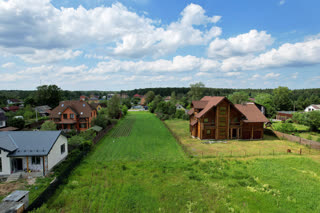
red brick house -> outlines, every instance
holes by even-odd
[[[58,106],[51,111],[50,116],[51,120],[52,120],[57,124],[57,128],[63,130],[68,131],[73,129],[79,131],[84,131],[91,127],[91,120],[97,116],[97,110],[91,106],[91,105],[84,101],[77,100],[73,100],[71,101],[64,101],[60,102]]]
[[[190,132],[192,136],[201,139],[259,139],[263,138],[264,123],[269,122],[269,121],[261,112],[254,103],[238,104],[232,104],[226,97],[216,96],[205,96],[199,101],[192,101],[192,109],[188,113],[190,117]]]
[[[276,115],[276,120],[287,121],[285,120],[290,119],[294,116],[292,115],[297,111],[278,111]]]

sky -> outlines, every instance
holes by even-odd
[[[34,90],[38,85],[55,84],[65,90],[96,90],[115,91],[139,88],[166,87],[188,87],[191,83],[202,82],[208,87],[217,88],[274,88],[280,86],[286,86],[292,89],[319,88],[320,82],[320,1],[316,0],[303,1],[299,0],[196,0],[192,1],[186,0],[117,0],[0,0],[0,90],[13,89]]]

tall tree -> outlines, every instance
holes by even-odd
[[[48,105],[53,108],[56,107],[59,103],[61,99],[62,95],[62,91],[61,90],[58,86],[54,85],[43,85],[38,87],[37,86],[36,98],[37,104],[40,105]]]
[[[279,87],[273,90],[273,100],[277,111],[278,110],[292,110],[293,103],[291,100],[291,92],[288,87],[283,87],[279,86]]]
[[[231,95],[229,96],[229,100],[234,104],[241,104],[247,102],[249,97],[248,94],[242,91],[240,92],[235,92]]]
[[[177,100],[176,94],[174,90],[171,94],[171,97],[170,102],[174,104],[176,104]]]
[[[116,95],[115,95],[109,100],[108,105],[108,117],[111,118],[118,118],[119,115],[121,111],[120,106],[120,97]]]
[[[39,130],[44,131],[52,131],[57,130],[57,127],[55,123],[51,120],[49,120],[45,121],[41,126],[41,129]]]
[[[191,84],[190,85],[190,91],[188,93],[191,98],[191,100],[199,100],[203,97],[205,86],[202,82],[197,82],[199,83]]]
[[[145,96],[146,104],[148,104],[153,101],[153,100],[155,97],[155,93],[152,91],[148,91]]]
[[[266,116],[269,117],[273,117],[276,113],[275,107],[273,101],[272,95],[265,93],[260,93],[262,94],[258,94],[255,98],[255,102],[262,105],[266,108]]]

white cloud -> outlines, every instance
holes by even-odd
[[[274,79],[279,77],[281,75],[279,73],[275,73],[271,72],[272,73],[267,73],[265,76],[266,79]]]
[[[192,77],[188,76],[190,77],[185,77],[181,78],[180,82],[181,81],[188,81],[192,80]]]
[[[293,73],[291,77],[294,79],[297,79],[298,75],[298,72],[294,72],[296,73]]]
[[[61,49],[43,50],[39,50],[35,49],[34,52],[26,54],[19,54],[17,55],[25,61],[25,62],[34,63],[50,63],[63,60],[69,60],[74,58],[77,57],[82,54],[82,51],[76,50],[78,51],[66,50]]]
[[[238,76],[242,74],[239,72],[228,72],[227,71],[226,76]]]
[[[226,40],[217,38],[210,43],[208,50],[208,56],[212,58],[225,58],[235,56],[240,56],[263,51],[265,50],[267,46],[271,45],[273,43],[273,39],[270,34],[268,34],[264,31],[251,30],[247,33],[238,35],[238,36],[230,38]]]
[[[4,68],[11,68],[15,66],[15,63],[11,62],[7,62],[9,63],[2,64],[1,67]]]
[[[285,4],[286,0],[280,0],[279,4],[281,5]]]
[[[96,44],[104,48],[112,55],[116,56],[137,58],[147,56],[161,56],[176,51],[179,47],[194,45],[202,45],[206,44],[213,38],[221,34],[221,28],[213,26],[207,29],[207,25],[212,25],[219,21],[220,16],[206,16],[204,10],[201,6],[194,4],[189,5],[181,12],[181,19],[166,26],[159,26],[158,21],[147,18],[129,10],[120,3],[116,3],[109,7],[102,6],[91,9],[86,9],[81,6],[77,8],[63,8],[57,9],[50,2],[50,0],[10,0],[6,1],[0,1],[0,46],[10,51],[15,52],[18,48],[41,51],[44,49],[48,50],[57,49],[71,49],[81,47],[85,45]],[[23,57],[28,61],[36,62],[35,57],[31,58],[27,56]],[[204,30],[199,30],[193,26],[203,26]]]

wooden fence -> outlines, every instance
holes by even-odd
[[[279,138],[283,138],[288,140],[291,141],[300,143],[300,144],[309,146],[311,148],[320,150],[320,143],[315,141],[306,139],[296,136],[280,132],[273,130],[272,130],[277,137]]]
[[[108,126],[104,129],[97,133],[96,137],[93,139],[93,144],[95,144],[101,139],[113,128],[114,124],[112,124]]]

